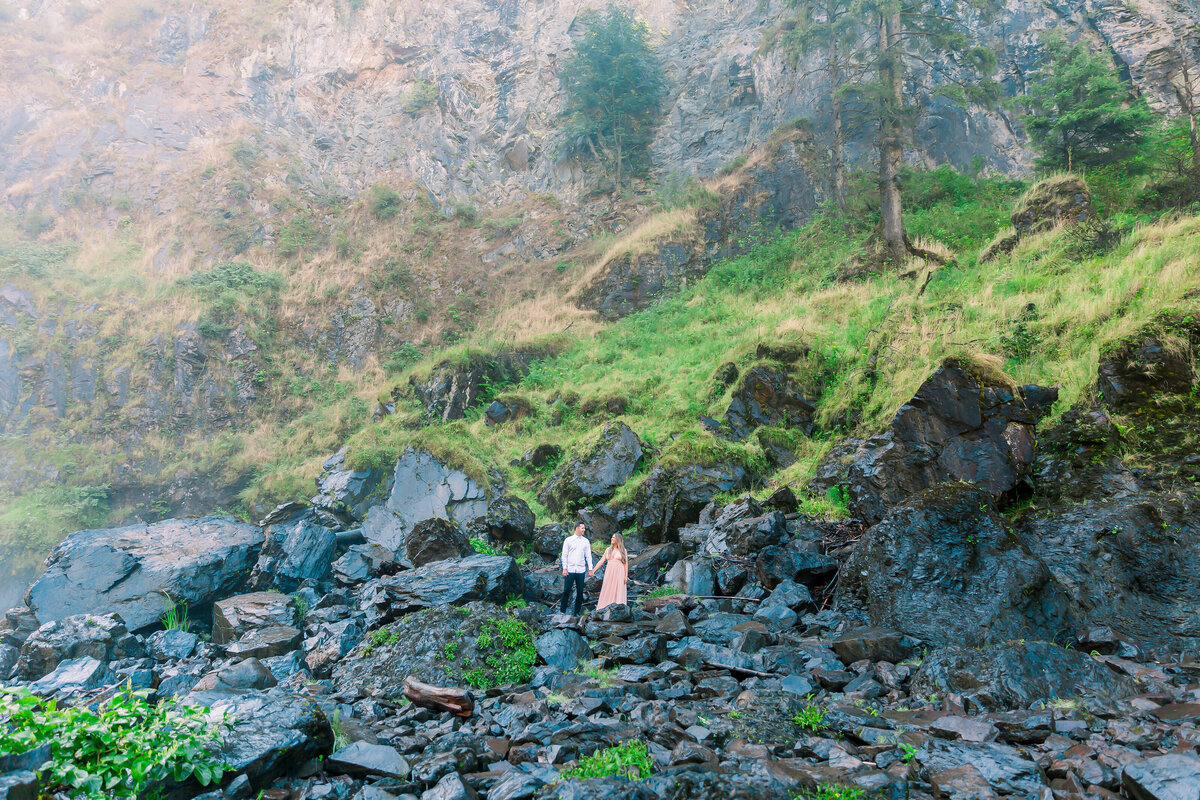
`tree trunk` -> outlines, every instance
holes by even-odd
[[[409,676],[404,682],[403,695],[416,706],[442,712],[448,712],[460,717],[470,717],[474,710],[474,697],[468,690],[450,687],[439,687],[420,682]]]
[[[902,214],[902,201],[899,178],[903,157],[902,145],[903,69],[900,50],[901,17],[898,5],[881,16],[880,35],[880,77],[884,94],[881,106],[880,133],[880,167],[881,231],[885,256],[896,261],[903,259],[907,252],[906,239]]]
[[[831,96],[833,131],[833,140],[831,152],[833,175],[833,194],[836,207],[843,218],[847,215],[845,168],[845,146],[843,130],[842,103],[837,91],[843,77],[835,62],[836,54],[830,59],[831,73],[831,82],[834,88]]]
[[[1192,87],[1188,62],[1188,57],[1181,45],[1179,51],[1182,70],[1182,86],[1177,87],[1177,96],[1181,106],[1189,121],[1189,137],[1192,161],[1192,178],[1193,186],[1196,190],[1200,190],[1200,131],[1198,133],[1195,103]]]

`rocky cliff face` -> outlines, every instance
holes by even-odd
[[[582,171],[556,157],[556,116],[561,106],[556,70],[577,30],[578,15],[599,0],[468,0],[452,3],[369,0],[348,5],[330,0],[268,4],[252,12],[218,0],[145,6],[86,2],[6,0],[0,31],[17,41],[0,88],[0,169],[9,205],[20,208],[48,196],[59,203],[81,184],[100,194],[125,193],[169,210],[173,176],[195,170],[206,147],[240,133],[258,138],[308,184],[337,193],[356,192],[390,174],[413,178],[439,199],[477,195],[498,202],[526,191],[572,191],[584,185]],[[659,35],[670,91],[653,151],[655,168],[705,176],[796,117],[822,118],[824,90],[777,48],[763,46],[788,23],[789,3],[636,1],[632,4]],[[997,19],[977,29],[1000,52],[998,79],[1010,95],[1022,93],[1037,62],[1039,33],[1056,26],[1106,45],[1137,86],[1160,109],[1172,108],[1182,52],[1200,56],[1193,28],[1197,7],[1183,0],[1155,0],[1134,5],[1100,0],[1010,0]],[[1018,127],[1007,112],[935,103],[918,130],[919,157],[968,165],[976,158],[996,169],[1020,171],[1029,163]],[[19,64],[25,50],[36,51],[49,63],[49,73]],[[938,79],[917,73],[912,90],[929,89]]]

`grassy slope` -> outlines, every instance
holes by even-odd
[[[804,367],[812,380],[825,379],[819,414],[823,434],[800,443],[800,462],[772,477],[771,485],[803,482],[834,437],[879,431],[944,357],[956,354],[990,355],[1002,361],[1005,372],[1018,382],[1061,385],[1057,414],[1091,393],[1102,343],[1132,333],[1165,308],[1196,308],[1188,295],[1200,287],[1200,218],[1189,216],[1139,223],[1113,251],[1095,258],[1077,258],[1078,243],[1064,230],[1032,237],[994,263],[978,264],[977,251],[1005,223],[1021,183],[977,181],[944,170],[911,178],[909,228],[913,235],[950,244],[955,263],[935,271],[922,294],[927,265],[913,263],[914,277],[889,274],[845,282],[835,278],[863,254],[871,214],[860,208],[847,229],[826,218],[762,247],[746,257],[719,264],[706,279],[688,291],[571,344],[561,354],[540,362],[520,385],[505,390],[527,395],[540,411],[535,417],[496,428],[487,428],[478,411],[465,421],[413,431],[409,412],[364,429],[351,440],[351,459],[357,464],[385,464],[406,442],[426,443],[476,469],[498,467],[543,517],[532,496],[544,478],[507,465],[525,450],[544,441],[570,446],[600,424],[560,406],[561,422],[555,425],[545,399],[568,390],[583,396],[621,395],[630,402],[623,420],[658,448],[693,449],[714,445],[699,429],[699,415],[720,416],[729,397],[710,398],[713,371],[724,361],[751,364],[758,342],[801,341],[814,349]],[[746,460],[762,462],[754,440],[743,447]],[[812,498],[809,507],[820,510],[822,498]],[[846,419],[859,419],[856,425],[837,428]],[[876,380],[867,378],[874,362]]]

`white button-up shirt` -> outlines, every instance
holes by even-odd
[[[593,565],[591,543],[587,536],[578,536],[573,534],[565,539],[562,549],[561,562],[564,570],[570,573],[579,573],[590,571]]]

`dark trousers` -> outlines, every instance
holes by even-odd
[[[574,586],[576,591],[576,595],[574,607],[574,614],[578,617],[581,613],[585,589],[585,579],[586,573],[569,573],[564,578],[564,589],[560,604],[560,612],[566,614],[568,603]]]

